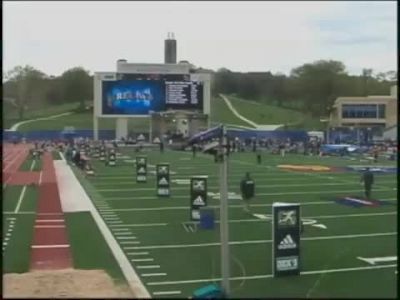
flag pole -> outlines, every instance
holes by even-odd
[[[221,254],[221,264],[222,286],[224,293],[224,297],[229,297],[230,289],[230,284],[229,280],[230,276],[230,264],[229,241],[228,212],[228,197],[227,174],[227,163],[228,165],[227,156],[227,142],[226,131],[225,126],[222,126],[222,131],[220,139],[220,159],[221,157],[220,166],[220,223]]]

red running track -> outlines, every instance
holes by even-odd
[[[64,216],[62,209],[53,161],[52,157],[50,153],[44,152],[42,159],[42,176],[39,188],[39,196],[36,221],[35,223],[31,255],[31,270],[40,270],[72,268],[72,258],[69,241],[68,242],[67,233]]]
[[[7,143],[3,145],[3,166],[2,170],[3,174],[3,184],[10,184],[13,179],[20,176],[15,176],[19,169],[24,162],[28,155],[30,144],[18,144],[16,145]]]

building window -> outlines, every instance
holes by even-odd
[[[378,118],[383,118],[387,117],[385,115],[385,111],[386,105],[384,104],[379,104],[378,107]]]
[[[361,104],[357,105],[351,104],[343,104],[342,107],[342,118],[373,118],[377,118],[378,113],[377,110],[377,105],[375,104]]]

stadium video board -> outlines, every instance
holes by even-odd
[[[116,81],[102,81],[102,111],[103,115],[147,115],[152,111],[158,112],[170,109],[184,109],[203,110],[203,84],[200,82],[190,81],[190,76],[185,74],[118,74]]]

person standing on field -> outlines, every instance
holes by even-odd
[[[250,173],[248,172],[247,171],[245,177],[241,180],[240,187],[241,192],[243,201],[244,203],[244,211],[248,213],[250,212],[250,202],[251,200],[254,196],[255,184],[254,180],[250,177]]]
[[[364,183],[364,186],[366,199],[370,199],[372,186],[374,182],[374,176],[369,167],[367,167],[365,171],[362,175],[360,181],[361,184]]]

